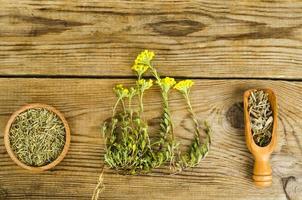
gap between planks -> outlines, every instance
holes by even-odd
[[[0,79],[5,79],[9,78],[16,79],[32,79],[30,78],[37,79],[105,79],[103,80],[108,79],[108,80],[112,79],[116,80],[120,79],[124,80],[133,79],[137,79],[137,76],[134,75],[132,76],[127,75],[123,76],[117,76],[105,75],[101,76],[95,75],[45,75],[41,74],[37,75],[28,74],[20,75],[6,75],[0,74]],[[176,79],[182,79],[203,80],[261,80],[282,81],[289,81],[301,82],[302,78],[287,78],[269,77],[271,78],[263,77],[200,77],[180,76],[170,76]],[[143,77],[149,79],[155,77],[148,75],[147,75]],[[163,75],[161,75],[161,77],[166,77]]]

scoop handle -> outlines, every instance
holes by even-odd
[[[266,187],[271,185],[272,183],[272,170],[269,159],[269,156],[261,157],[256,156],[255,158],[253,174],[253,179],[256,186],[262,187]]]

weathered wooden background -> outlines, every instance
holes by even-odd
[[[99,130],[100,124],[111,115],[111,110],[114,99],[112,88],[115,83],[133,83],[133,77],[130,67],[137,53],[144,49],[154,50],[157,54],[155,63],[161,74],[182,78],[194,78],[196,82],[192,92],[192,101],[200,119],[207,119],[214,129],[213,144],[209,155],[199,166],[176,175],[168,175],[164,169],[159,169],[148,175],[136,176],[126,176],[118,175],[113,171],[106,169],[104,176],[106,188],[101,199],[195,199],[206,200],[233,199],[302,200],[302,16],[302,1],[288,0],[281,1],[275,0],[270,1],[248,0],[237,1],[211,0],[189,1],[112,1],[74,0],[70,1],[0,0],[0,199],[90,199],[104,161],[104,143]],[[36,102],[45,103],[55,106],[65,114],[72,130],[72,144],[67,157],[53,170],[39,174],[31,174],[15,165],[6,153],[3,142],[3,133],[4,127],[11,113],[24,104]],[[273,175],[273,186],[266,189],[259,189],[254,186],[251,179],[253,160],[245,145],[242,112],[242,95],[244,90],[255,87],[271,87],[277,93],[280,110],[278,130],[278,146],[272,157]],[[184,103],[179,95],[173,93],[170,99],[179,140],[184,142],[191,136],[187,129],[189,122]],[[156,126],[161,105],[157,88],[152,90],[146,96],[146,117],[152,129]]]

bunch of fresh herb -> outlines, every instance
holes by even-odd
[[[56,114],[52,112],[42,108],[33,108],[25,111],[18,115],[15,120],[12,124],[9,133],[9,138],[11,147],[17,158],[22,162],[27,165],[36,167],[43,166],[50,163],[56,159],[61,153],[64,147],[65,143],[65,131],[64,124]]]
[[[248,101],[249,115],[250,113],[251,128],[253,136],[253,138],[256,144],[262,147],[267,145],[270,141],[272,136],[273,120],[273,112],[272,112],[268,96],[268,94],[261,90],[257,90],[250,93],[252,94],[249,97]]]
[[[153,52],[145,50],[138,55],[132,68],[137,76],[136,86],[127,88],[119,84],[114,89],[117,99],[117,101],[113,109],[113,116],[104,123],[103,130],[106,142],[106,148],[105,161],[110,167],[123,172],[133,174],[143,172],[148,172],[152,169],[160,166],[167,162],[170,163],[170,167],[177,170],[180,170],[186,167],[192,167],[198,164],[201,159],[205,157],[209,149],[211,130],[205,122],[205,127],[206,139],[202,145],[201,140],[200,125],[193,111],[189,97],[190,89],[193,84],[191,80],[182,81],[176,84],[174,79],[169,77],[161,78],[151,62],[154,56]],[[194,132],[195,136],[193,141],[187,152],[182,154],[179,147],[179,143],[175,140],[174,127],[169,105],[169,92],[173,87],[183,95],[188,106],[188,110],[195,125]],[[149,137],[148,127],[142,116],[144,111],[143,100],[144,92],[150,88],[153,84],[152,79],[147,80],[143,79],[143,75],[149,70],[155,78],[156,85],[160,88],[163,104],[163,111],[160,126],[159,138],[152,142]],[[139,112],[132,106],[132,98],[138,97],[139,107]],[[121,105],[122,110],[116,111],[118,105]]]

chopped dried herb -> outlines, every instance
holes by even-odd
[[[269,144],[270,140],[271,142],[273,123],[273,113],[271,109],[271,106],[269,101],[268,94],[261,90],[257,90],[250,93],[252,94],[249,96],[248,103],[249,112],[250,118],[251,128],[254,140],[257,145],[263,147]]]
[[[63,123],[59,117],[54,113],[50,111],[43,108],[31,108],[21,113],[17,116],[15,120],[12,124],[10,128],[9,135],[10,145],[14,153],[19,160],[25,164],[29,166],[38,167],[46,165],[52,162],[59,156],[63,149],[65,144],[65,128]]]

